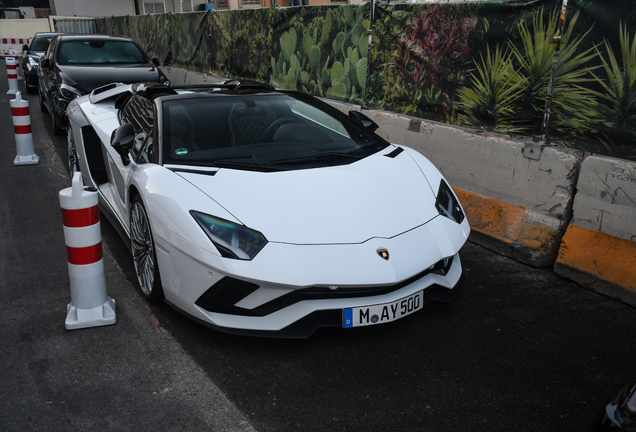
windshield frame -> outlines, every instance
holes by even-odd
[[[390,145],[387,141],[335,108],[313,96],[297,92],[272,90],[220,91],[208,91],[186,92],[179,95],[161,97],[156,100],[159,115],[157,119],[161,132],[160,157],[163,165],[222,168],[267,172],[273,172],[343,165],[349,164],[381,151]],[[235,107],[246,101],[253,106],[269,106],[277,115],[281,114],[281,104],[293,104],[297,102],[303,107],[309,107],[338,122],[348,136],[322,124],[317,124],[311,119],[302,120],[302,114],[294,118],[295,122],[286,129],[280,141],[268,141],[237,145],[233,142],[223,141],[222,145],[184,152],[178,155],[172,147],[171,110],[179,106],[193,108],[197,105],[205,107],[211,104],[227,113],[227,118],[223,118],[216,131],[207,123],[209,133],[223,135],[219,130],[223,127],[231,129],[232,123],[229,104]],[[288,132],[293,129],[295,133]],[[226,135],[234,133],[230,131]]]

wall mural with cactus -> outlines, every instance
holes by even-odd
[[[339,7],[327,6],[282,9],[275,14],[272,48],[270,83],[275,86],[301,91],[334,99],[364,103],[367,78],[369,38],[367,34],[370,26],[368,5],[359,6],[344,5]]]
[[[95,21],[99,32],[130,35],[163,64],[225,77],[256,79],[280,87],[447,123],[518,136],[545,136],[551,142],[598,153],[636,160],[636,19],[636,0],[606,3],[600,0],[570,0],[564,15],[561,0],[531,0],[522,2],[461,2],[377,5],[372,12],[369,4],[278,8],[99,18]]]
[[[250,78],[266,82],[270,74],[269,63],[271,48],[272,21],[274,13],[271,8],[219,11],[211,14],[212,19],[212,41],[211,45],[212,59],[209,73],[226,78]]]

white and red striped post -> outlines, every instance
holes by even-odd
[[[116,320],[115,307],[115,301],[107,296],[101,241],[97,191],[84,190],[81,172],[75,172],[72,181],[72,186],[59,192],[59,199],[62,212],[71,291],[71,301],[68,305],[65,326],[68,330],[115,324]]]
[[[9,89],[6,94],[14,94],[19,91],[18,89],[18,85],[16,67],[16,60],[12,57],[6,57],[5,60],[6,64],[7,74]]]
[[[23,74],[22,65],[20,61],[19,54],[18,56],[19,52],[16,50],[9,50],[9,55],[13,57],[16,63],[17,79],[19,80],[23,80]],[[19,40],[22,41],[22,39]]]
[[[29,108],[29,101],[21,98],[21,91],[15,93],[15,99],[10,100],[13,121],[17,155],[14,161],[14,165],[30,165],[39,163],[39,157],[35,154],[32,133]]]

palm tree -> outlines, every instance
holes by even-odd
[[[636,32],[630,45],[630,36],[625,25],[623,29],[622,22],[619,29],[620,45],[622,60],[622,65],[620,64],[607,40],[605,42],[607,53],[607,59],[597,50],[600,59],[607,78],[607,82],[594,75],[604,92],[592,91],[603,103],[598,106],[601,123],[597,128],[601,131],[599,139],[604,148],[603,152],[615,156],[636,160]]]
[[[516,117],[515,112],[515,105],[523,89],[520,86],[522,82],[513,67],[509,51],[501,52],[498,45],[492,55],[488,46],[487,48],[486,57],[481,56],[481,63],[475,62],[475,71],[470,72],[472,88],[466,87],[459,89],[457,93],[460,101],[458,119],[459,123],[478,127],[490,131],[507,132],[515,130]]]
[[[553,37],[559,33],[559,9],[555,9],[549,16],[547,23],[544,23],[544,13],[538,13],[532,20],[532,32],[524,20],[518,24],[522,47],[517,47],[509,41],[509,46],[520,68],[524,89],[518,108],[521,119],[525,124],[519,128],[518,132],[535,135],[546,133],[543,122],[553,64],[556,60],[552,86],[550,123],[547,127],[551,134],[562,140],[570,139],[591,132],[593,121],[596,117],[595,102],[588,89],[584,88],[580,85],[594,80],[587,75],[597,67],[584,67],[588,62],[598,56],[594,47],[578,53],[582,42],[589,31],[573,38],[572,35],[579,13],[572,18],[562,36],[558,52]]]

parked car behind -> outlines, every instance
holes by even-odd
[[[38,81],[37,70],[39,65],[40,59],[45,53],[52,39],[60,33],[45,32],[39,32],[34,35],[30,45],[23,45],[22,64],[24,73],[25,83],[27,93],[34,94],[38,92]]]
[[[138,44],[128,37],[92,34],[60,34],[53,39],[41,60],[38,75],[38,81],[41,110],[50,113],[55,134],[61,134],[67,124],[66,109],[69,103],[77,97],[86,94],[99,87],[114,82],[120,82],[126,84],[140,82],[153,82],[166,83],[166,77],[158,67],[159,63],[158,59],[151,59]]]

